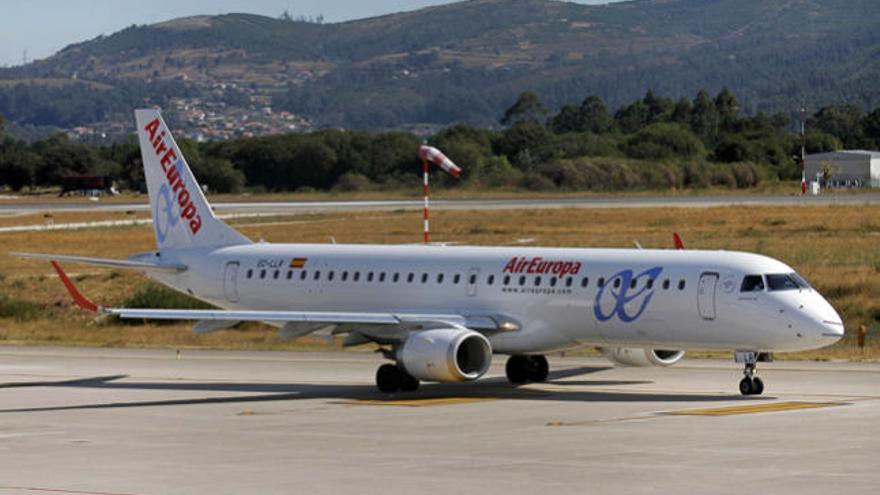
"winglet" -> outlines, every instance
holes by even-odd
[[[681,238],[677,232],[673,232],[673,237],[675,248],[675,249],[680,250],[686,249],[685,248],[685,247],[681,239]]]
[[[76,287],[56,261],[52,260],[51,263],[56,272],[58,273],[59,277],[78,306],[83,309],[92,312],[99,312],[99,306],[97,305],[82,294]]]

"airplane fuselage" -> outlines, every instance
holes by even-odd
[[[838,340],[844,329],[837,314],[818,292],[807,286],[770,290],[767,275],[791,275],[795,271],[779,261],[761,255],[725,251],[424,246],[324,245],[259,243],[214,249],[164,251],[164,262],[178,262],[190,268],[179,274],[152,274],[155,279],[226,309],[339,311],[368,312],[377,310],[406,313],[453,313],[485,318],[488,314],[512,325],[512,330],[487,333],[494,352],[509,354],[543,352],[581,346],[619,346],[670,349],[746,349],[756,351],[793,351],[818,347]],[[765,277],[763,289],[743,291],[745,276]]]

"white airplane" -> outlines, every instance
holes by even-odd
[[[452,382],[476,380],[488,370],[494,354],[507,354],[506,375],[511,383],[541,382],[548,378],[547,352],[585,346],[597,346],[613,363],[640,366],[669,366],[679,361],[686,350],[734,350],[745,374],[739,385],[741,394],[761,394],[765,385],[755,374],[759,353],[807,350],[829,345],[840,339],[845,331],[840,317],[826,300],[788,265],[762,255],[728,251],[435,246],[431,245],[347,245],[254,243],[215,216],[158,110],[139,110],[135,113],[158,250],[131,256],[127,261],[71,256],[19,253],[15,254],[50,259],[77,303],[86,309],[124,318],[194,320],[197,334],[221,330],[245,321],[260,321],[279,327],[282,336],[293,338],[321,332],[344,336],[344,346],[377,343],[390,363],[381,366],[375,377],[382,392],[414,391],[421,381]],[[55,260],[87,263],[139,270],[154,280],[223,309],[189,310],[103,308],[86,299],[72,284]]]

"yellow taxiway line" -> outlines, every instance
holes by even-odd
[[[823,408],[842,405],[846,403],[836,402],[772,402],[772,403],[712,408],[683,410],[663,412],[664,415],[683,415],[706,416],[723,416],[760,413],[777,412],[796,410]]]

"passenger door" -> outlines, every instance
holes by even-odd
[[[698,310],[701,316],[705,320],[714,320],[716,316],[715,307],[715,294],[720,274],[712,272],[701,273],[698,288]]]
[[[229,302],[236,303],[240,300],[239,299],[237,288],[237,280],[240,263],[236,261],[226,263],[224,278],[224,282],[223,284],[225,297]]]

